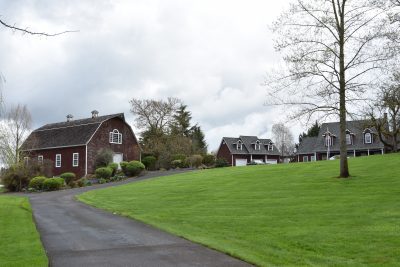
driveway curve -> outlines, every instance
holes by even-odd
[[[28,195],[32,204],[34,218],[49,259],[50,266],[174,266],[249,266],[251,265],[222,253],[165,232],[140,222],[91,207],[75,200],[74,196],[86,191],[133,182],[145,179],[173,174],[178,172],[161,172],[157,173],[149,173],[142,177],[134,179],[129,179],[122,182],[68,190]]]

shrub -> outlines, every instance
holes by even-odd
[[[37,176],[37,174],[31,175],[29,173],[28,169],[22,164],[18,164],[12,166],[6,170],[5,170],[3,175],[2,176],[2,180],[3,184],[8,191],[13,191],[11,192],[20,191],[24,188],[28,188],[27,187],[29,184],[30,177]]]
[[[100,178],[98,181],[99,184],[102,184],[107,183],[107,180],[103,178]]]
[[[109,179],[111,177],[113,170],[111,168],[107,167],[103,167],[96,169],[95,173],[97,178],[101,179],[101,178],[105,179]]]
[[[125,175],[128,176],[136,176],[140,174],[145,168],[144,164],[138,161],[130,161],[126,166]]]
[[[142,159],[142,163],[144,164],[146,169],[149,170],[155,170],[156,161],[157,161],[156,157],[152,156],[147,156]]]
[[[112,169],[112,172],[111,177],[115,176],[116,173],[118,169],[118,163],[111,163],[106,166]]]
[[[171,163],[171,167],[175,169],[178,168],[182,168],[180,167],[184,164],[182,164],[182,160],[178,160],[180,159],[176,160],[173,160]]]
[[[67,173],[63,173],[59,176],[64,179],[64,180],[67,185],[71,185],[69,184],[76,179],[76,175],[74,173],[70,172],[65,172]]]
[[[47,191],[53,191],[61,189],[63,187],[65,180],[61,178],[47,178],[43,183],[43,189]]]
[[[202,165],[203,157],[200,155],[193,155],[188,158],[188,159],[190,166],[193,167],[197,168],[201,166]]]
[[[29,188],[32,188],[36,190],[41,190],[43,189],[43,185],[44,181],[48,178],[42,176],[39,176],[32,178],[29,183]]]
[[[129,163],[125,161],[121,161],[123,162],[120,162],[121,169],[123,173],[126,173],[126,168],[128,164]]]
[[[229,166],[229,165],[226,159],[222,158],[217,158],[215,163],[215,167],[219,168],[220,167],[225,167]]]
[[[208,154],[203,157],[203,161],[202,163],[207,166],[213,166],[215,164],[215,160],[216,160],[214,155],[210,154]]]
[[[83,187],[92,185],[92,184],[89,180],[85,178],[82,178],[77,181],[77,185],[80,187]]]
[[[99,150],[95,158],[95,168],[106,167],[113,161],[113,151],[107,148]]]

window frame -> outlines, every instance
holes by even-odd
[[[72,166],[75,167],[79,167],[79,153],[73,153],[72,160]],[[75,157],[76,155],[76,159]]]
[[[29,164],[29,157],[25,156],[27,157],[24,157],[24,164],[27,165]]]
[[[62,165],[62,155],[60,154],[56,154],[55,159],[55,166],[56,168],[60,168]]]
[[[44,155],[38,155],[38,159],[37,159],[39,164],[43,164],[43,159],[44,161],[43,156]]]
[[[346,133],[346,145],[352,145],[353,144],[352,139],[352,135],[350,133]]]
[[[325,146],[328,147],[332,147],[333,145],[333,140],[331,139],[333,139],[331,135],[326,135],[325,138]]]
[[[309,162],[308,157],[309,156],[303,156],[303,162]]]
[[[366,132],[365,134],[364,132],[364,143],[367,144],[372,144],[372,134],[370,132]],[[369,136],[369,142],[367,142],[367,136]]]
[[[237,145],[237,150],[243,150],[243,144],[241,140],[239,140],[236,145]]]
[[[113,131],[109,132],[109,143],[114,144],[122,144],[122,135],[118,129],[114,129]]]
[[[261,150],[261,145],[259,140],[257,140],[255,144],[255,150]]]

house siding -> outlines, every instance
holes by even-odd
[[[79,178],[85,175],[86,146],[76,146],[78,147],[73,147],[59,148],[30,151],[27,156],[31,159],[37,160],[38,156],[41,155],[43,156],[43,160],[48,160],[52,161],[53,169],[52,167],[52,172],[54,176],[58,176],[65,172],[73,172]],[[73,153],[79,153],[79,163],[77,167],[73,167]],[[56,154],[61,154],[61,167],[55,167],[55,162]]]
[[[217,158],[223,158],[228,162],[230,166],[233,166],[232,161],[232,156],[226,143],[224,144],[221,143],[220,149],[219,149],[217,154]]]
[[[87,146],[88,156],[87,158],[88,162],[88,173],[94,173],[95,169],[94,163],[96,155],[98,151],[104,148],[109,148],[115,153],[123,153],[123,161],[140,160],[140,149],[136,139],[129,125],[120,118],[112,118],[102,123],[99,128],[93,136]],[[109,141],[109,133],[115,129],[117,129],[122,135],[122,144],[111,144]]]

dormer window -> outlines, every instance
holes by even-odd
[[[325,146],[330,147],[331,147],[333,143],[332,136],[328,135],[326,135],[325,138]]]
[[[267,150],[269,151],[273,151],[273,144],[271,141],[267,146]]]
[[[109,142],[115,144],[122,144],[122,134],[116,129],[113,130],[113,131],[109,133]]]
[[[369,144],[373,143],[372,142],[372,134],[368,132],[364,134],[364,143]]]
[[[346,130],[346,144],[348,145],[352,145],[353,143],[354,132],[353,134],[350,130]]]
[[[237,150],[242,150],[242,145],[243,145],[241,140],[239,140],[236,145],[237,146]]]
[[[260,142],[258,139],[255,144],[255,150],[261,150],[261,147]]]

